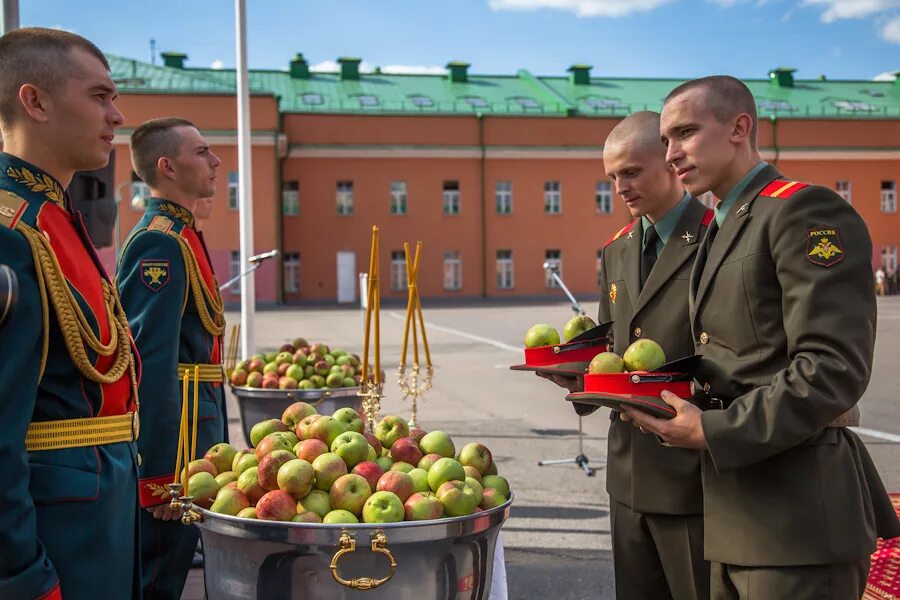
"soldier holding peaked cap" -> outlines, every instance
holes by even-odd
[[[757,150],[757,122],[754,97],[743,83],[731,77],[718,76],[689,81],[669,93],[662,112],[661,135],[668,148],[666,158],[689,193],[713,192],[720,199],[714,220],[700,247],[691,276],[690,316],[697,352],[704,357],[697,378],[704,393],[696,405],[666,392],[662,396],[678,413],[672,420],[660,420],[628,407],[627,412],[637,425],[656,433],[673,446],[702,449],[706,556],[710,561],[712,598],[771,599],[858,599],[863,593],[876,536],[893,537],[900,534],[900,525],[864,444],[848,427],[858,419],[857,405],[871,374],[876,311],[870,262],[873,247],[866,226],[854,209],[831,190],[784,178],[776,169],[761,160]]]
[[[145,599],[180,599],[199,535],[196,527],[183,525],[169,503],[166,484],[173,482],[182,405],[182,387],[185,370],[192,376],[199,365],[199,392],[196,455],[186,461],[201,457],[212,445],[227,440],[222,361],[223,306],[202,233],[196,229],[195,212],[199,206],[208,218],[211,207],[206,199],[215,194],[215,178],[220,161],[191,122],[177,118],[154,119],[139,126],[130,137],[133,167],[151,190],[144,215],[123,247],[118,272],[119,287],[138,348],[144,357],[144,384],[140,390],[145,402],[145,431],[140,444],[142,459],[140,485],[143,587]],[[192,382],[188,397],[195,395]]]
[[[600,282],[599,322],[612,322],[612,349],[621,356],[633,341],[647,337],[660,343],[670,361],[695,353],[688,318],[688,278],[698,246],[713,213],[685,192],[665,160],[665,148],[659,138],[659,113],[646,111],[632,114],[614,128],[604,143],[603,165],[634,221],[612,236],[603,249]],[[620,419],[619,412],[612,411],[608,440],[607,487],[610,497],[612,543],[617,599],[624,600],[708,599],[709,565],[703,557],[702,493],[700,479],[700,457],[698,451],[664,448],[654,435],[641,433]],[[581,391],[581,380],[551,378],[573,391]]]
[[[40,599],[140,598],[137,517],[137,366],[127,323],[115,289],[96,257],[79,214],[73,212],[66,190],[76,171],[99,169],[109,162],[115,130],[124,119],[114,104],[117,96],[105,56],[87,39],[62,31],[26,27],[0,37],[0,124],[5,152],[0,153],[0,263],[11,266],[19,286],[19,301],[0,332],[0,479],[0,599]]]

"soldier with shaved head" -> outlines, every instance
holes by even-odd
[[[659,113],[638,111],[614,127],[604,144],[603,167],[634,221],[617,232],[605,245],[601,260],[599,322],[612,322],[612,349],[621,356],[631,343],[645,336],[660,343],[670,361],[695,353],[688,319],[688,277],[699,242],[713,213],[684,191],[665,159],[665,148],[659,139]],[[708,599],[709,567],[703,556],[703,526],[699,452],[664,447],[654,435],[643,433],[624,422],[620,413],[613,411],[608,439],[607,488],[610,497],[611,527],[617,599],[624,600]],[[556,376],[550,378],[573,391],[580,391],[581,381]]]
[[[851,206],[831,190],[786,178],[759,157],[756,138],[757,120],[753,95],[741,81],[724,75],[689,81],[669,93],[661,115],[661,136],[668,149],[666,159],[685,188],[694,195],[710,191],[721,200],[697,255],[690,281],[690,324],[697,353],[704,358],[695,376],[702,392],[688,401],[665,391],[662,395],[677,413],[667,422],[628,407],[626,411],[637,427],[654,432],[673,447],[702,450],[706,558],[711,561],[711,593],[714,598],[750,600],[856,600],[863,594],[876,537],[894,537],[900,534],[900,525],[864,443],[847,427],[858,424],[857,404],[867,385],[872,369],[876,311],[871,269],[872,245],[865,223]]]

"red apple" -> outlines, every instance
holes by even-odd
[[[415,466],[423,458],[423,454],[414,439],[410,437],[404,437],[396,440],[390,447],[390,456],[396,462],[405,462]]]
[[[311,491],[315,478],[315,472],[311,464],[305,460],[301,459],[292,459],[283,464],[279,469],[277,475],[277,482],[278,488],[291,494],[296,500],[305,497]]]
[[[281,420],[283,423],[293,430],[296,426],[299,423],[308,416],[317,414],[316,409],[306,402],[298,402],[293,403],[285,409],[282,415]]]
[[[335,481],[340,477],[348,473],[347,467],[343,460],[337,455],[333,453],[326,453],[319,456],[313,461],[312,465],[316,473],[315,487],[320,490],[329,491]]]
[[[398,471],[388,471],[381,476],[378,481],[376,487],[376,491],[388,491],[394,493],[400,498],[401,502],[405,502],[407,498],[415,492],[415,485],[413,479],[409,474]]]
[[[346,426],[341,422],[329,416],[322,416],[310,425],[309,430],[310,437],[316,438],[325,442],[330,448],[337,437],[346,431]]]
[[[486,474],[493,463],[492,455],[489,449],[482,444],[473,442],[465,445],[460,451],[459,456],[459,462],[463,465],[473,466],[479,470],[482,474]]]
[[[439,454],[432,453],[427,455],[423,456],[417,464],[417,467],[426,471],[430,470],[433,465],[439,460],[444,457]]]
[[[410,428],[409,436],[416,440],[417,444],[428,432],[421,428],[416,427],[414,428]],[[424,447],[422,452],[425,452]]]
[[[276,432],[267,436],[258,443],[256,450],[256,456],[261,464],[263,457],[271,453],[276,450],[286,450],[291,451],[293,447],[292,439],[282,435],[290,432]]]
[[[258,467],[254,466],[247,469],[239,476],[237,484],[238,489],[246,495],[251,505],[255,505],[258,501],[267,491],[260,485],[258,478]]]
[[[438,488],[436,495],[443,505],[446,516],[453,517],[464,516],[472,514],[477,506],[476,498],[467,491],[465,482],[457,481],[447,481]]]
[[[361,514],[365,502],[372,493],[371,487],[366,479],[360,475],[352,474],[347,474],[338,478],[333,484],[330,489],[329,494],[330,503],[333,509],[340,510],[346,510],[357,516]]]
[[[236,369],[231,373],[230,380],[231,384],[235,386],[246,386],[248,380],[249,374],[246,370],[240,369]]]
[[[328,446],[322,441],[315,438],[302,440],[292,449],[299,459],[303,459],[311,463],[319,456],[329,452]]]
[[[366,438],[368,442],[374,449],[376,453],[376,456],[381,456],[382,452],[382,444],[374,434],[367,430],[362,433]]]
[[[296,501],[287,492],[280,490],[274,490],[268,492],[260,498],[256,505],[256,510],[257,518],[261,520],[280,521],[290,521],[296,514]]]
[[[311,439],[310,426],[323,415],[313,414],[303,418],[296,426],[295,430],[297,437],[301,440]]]
[[[384,470],[376,463],[371,461],[364,461],[354,466],[351,472],[359,475],[365,478],[369,482],[372,492],[376,491],[376,487],[380,477],[384,474]]]
[[[278,472],[282,465],[292,460],[296,460],[295,454],[287,450],[276,450],[261,458],[258,468],[258,477],[260,485],[267,490],[274,490],[279,489],[278,480]]]
[[[444,508],[442,503],[433,492],[418,492],[411,495],[404,504],[405,514],[405,520],[410,521],[437,519],[441,518],[444,513]]]

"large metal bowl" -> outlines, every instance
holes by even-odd
[[[340,408],[349,407],[359,410],[361,405],[361,399],[358,395],[359,388],[315,389],[306,390],[296,389],[289,390],[242,387],[231,385],[231,390],[237,398],[245,440],[250,444],[250,429],[258,422],[275,418],[280,419],[285,409],[294,402],[301,401],[309,403],[321,414],[330,415]]]
[[[512,497],[503,506],[469,516],[417,522],[333,525],[300,523],[280,523],[236,518],[198,509],[204,519],[198,524],[204,548],[206,593],[209,600],[336,600],[360,597],[373,600],[485,600],[489,597],[492,578],[494,553],[500,527],[509,516]]]

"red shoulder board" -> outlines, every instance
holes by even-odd
[[[701,223],[704,226],[709,226],[713,219],[715,215],[715,210],[707,208],[703,216]]]
[[[627,233],[634,227],[638,220],[635,220],[621,229],[604,244],[604,248],[609,245],[623,235]]]
[[[760,195],[770,197],[782,199],[788,199],[797,192],[810,185],[805,183],[780,179],[776,179],[765,187],[760,193]]]

